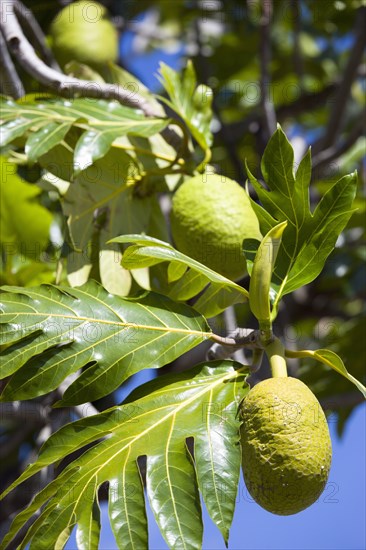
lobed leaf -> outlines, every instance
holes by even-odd
[[[66,100],[59,98],[46,98],[36,102],[32,96],[27,96],[18,102],[5,98],[1,98],[1,106],[3,123],[0,128],[0,141],[1,147],[7,145],[16,139],[30,132],[26,145],[26,153],[30,161],[35,162],[52,148],[61,143],[69,129],[73,126],[83,130],[82,134],[75,150],[74,165],[77,172],[82,170],[106,154],[115,140],[120,136],[133,135],[145,137],[150,137],[162,131],[171,121],[166,118],[147,117],[138,110],[121,105],[116,101],[112,101],[78,98],[71,100]]]
[[[212,117],[212,90],[207,86],[201,85],[197,87],[197,80],[195,71],[192,62],[188,61],[187,65],[181,75],[170,67],[164,63],[160,63],[160,80],[168,94],[169,100],[161,98],[172,109],[181,117],[200,146],[205,151],[209,150],[213,140],[212,133],[210,129],[210,125]]]
[[[286,350],[286,355],[290,358],[296,358],[309,357],[314,359],[330,367],[340,374],[346,378],[356,386],[366,399],[366,389],[364,385],[348,372],[341,358],[334,352],[330,350],[326,349],[320,349],[315,351],[311,350],[302,350],[296,351]]]
[[[136,461],[139,456],[147,455],[147,496],[163,536],[171,548],[200,548],[202,541],[202,522],[199,496],[200,492],[211,516],[227,541],[234,510],[241,462],[238,404],[247,391],[243,386],[248,369],[232,361],[225,360],[201,364],[184,373],[163,376],[139,387],[123,404],[91,417],[84,418],[63,427],[45,442],[36,461],[4,492],[3,497],[20,484],[44,468],[91,444],[83,454],[71,462],[59,476],[63,482],[51,482],[49,494],[45,488],[29,507],[16,517],[0,548],[7,548],[13,538],[39,507],[44,506],[41,515],[32,525],[23,541],[22,546],[31,540],[31,548],[53,548],[67,540],[73,526],[77,524],[81,548],[98,538],[99,522],[97,510],[97,491],[102,483],[109,482],[109,513],[114,534],[121,549],[147,547],[147,529],[144,496]],[[187,447],[186,439],[194,438],[194,461]]]
[[[1,379],[12,375],[1,396],[2,401],[32,398],[56,389],[66,377],[82,368],[87,367],[77,379],[68,387],[63,396],[62,405],[71,405],[95,400],[113,391],[132,374],[146,368],[159,368],[211,336],[211,332],[204,318],[189,306],[178,304],[161,295],[148,293],[138,299],[126,299],[112,295],[97,283],[91,281],[79,288],[57,287],[49,285],[33,288],[4,287],[0,307],[2,311],[1,322],[1,343],[13,344],[2,351]]]
[[[321,272],[327,258],[334,248],[339,235],[346,225],[353,212],[352,205],[356,192],[357,178],[356,173],[343,177],[327,191],[313,212],[310,211],[309,188],[311,176],[311,158],[310,149],[301,161],[294,175],[294,151],[280,126],[269,141],[262,159],[261,168],[268,190],[260,184],[247,167],[249,179],[256,191],[262,206],[252,201],[253,207],[260,221],[263,231],[268,231],[280,222],[288,221],[287,227],[283,234],[280,248],[278,254],[271,285],[276,295],[275,306],[282,296],[314,280]]]

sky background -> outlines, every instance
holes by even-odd
[[[333,461],[328,483],[324,492],[317,503],[299,514],[286,517],[278,516],[268,513],[251,500],[241,479],[238,494],[235,514],[229,541],[229,550],[366,550],[366,529],[365,525],[366,505],[366,403],[357,407],[350,418],[341,439],[336,435],[336,425],[333,417],[329,423],[333,447]],[[134,55],[132,49],[133,34],[128,32],[123,35],[121,46],[121,56],[124,67],[135,75],[148,87],[154,91],[159,90],[159,84],[156,78],[160,60],[175,68],[181,64],[181,52],[169,56],[163,50],[156,50],[143,55]],[[226,549],[220,533],[209,517],[203,505],[204,533],[203,550],[217,550]],[[107,510],[107,503],[102,503],[102,527],[100,545],[100,550],[118,550],[110,528]],[[148,508],[149,532],[149,550],[164,550],[168,548],[159,531],[152,514]],[[146,381],[154,375],[145,371],[136,376],[127,391],[119,392],[118,397],[120,401],[135,386]],[[74,533],[66,545],[66,550],[77,550]]]

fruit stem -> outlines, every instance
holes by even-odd
[[[285,356],[285,350],[283,345],[278,338],[274,338],[274,340],[265,347],[265,351],[269,361],[273,377],[287,377],[287,370]]]

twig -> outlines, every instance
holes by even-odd
[[[361,114],[359,118],[357,123],[355,123],[350,133],[347,138],[342,142],[340,144],[334,145],[318,153],[313,159],[312,163],[313,169],[318,169],[324,165],[336,159],[349,150],[349,149],[357,140],[360,137],[364,134],[365,128],[365,117]]]
[[[43,32],[38,22],[33,15],[32,11],[20,2],[15,0],[14,5],[14,11],[24,27],[26,29],[31,40],[37,47],[42,57],[49,66],[61,73],[62,71],[54,57],[44,38]]]
[[[322,106],[334,92],[337,88],[337,83],[333,83],[316,93],[304,93],[291,103],[278,106],[276,112],[278,121],[280,121],[288,117],[295,116],[304,112],[310,111]],[[241,139],[244,134],[250,130],[251,125],[260,124],[261,116],[256,113],[252,113],[243,120],[225,125],[234,143]],[[221,137],[222,131],[221,129],[217,134]]]
[[[1,422],[8,421],[19,423],[25,423],[35,425],[43,425],[47,420],[49,410],[40,403],[28,401],[14,401],[12,402],[8,402],[0,403],[0,416]]]
[[[314,146],[313,151],[317,153],[329,148],[337,140],[338,134],[343,125],[346,108],[353,82],[357,75],[359,66],[362,60],[364,49],[366,42],[365,23],[366,7],[361,7],[356,13],[355,40],[349,58],[348,62],[343,73],[343,79],[335,95],[334,100],[325,134]]]
[[[0,30],[0,70],[2,77],[0,80],[1,92],[6,95],[10,95],[16,99],[18,99],[24,95],[25,91],[22,83],[17,73],[16,69],[7,49],[5,41],[2,33]]]
[[[303,57],[301,51],[300,43],[299,39],[301,28],[301,23],[300,19],[301,11],[300,6],[298,0],[292,0],[291,5],[292,14],[293,22],[293,34],[294,42],[293,55],[295,70],[299,78],[299,82],[301,90],[303,88],[304,68]]]
[[[261,331],[252,329],[240,328],[236,328],[232,333],[232,337],[221,337],[215,334],[211,338],[217,342],[209,348],[206,354],[206,359],[209,360],[226,359],[232,357],[238,361],[248,366],[252,372],[256,372],[260,368],[264,353],[264,349],[261,337]],[[245,347],[253,351],[251,361],[246,358],[244,351]],[[231,319],[226,323],[228,328],[231,323]]]
[[[15,13],[15,6],[16,0],[3,0],[0,6],[0,25],[10,52],[14,55],[21,66],[40,83],[53,90],[59,95],[69,97],[78,96],[94,98],[114,99],[127,106],[140,109],[146,116],[161,118],[161,114],[148,100],[137,94],[131,97],[130,91],[117,85],[77,79],[63,74],[48,66],[37,56],[34,49],[23,33]],[[174,147],[178,147],[181,141],[180,136],[169,126],[162,133],[165,139]]]
[[[239,349],[245,347],[252,349],[263,349],[263,345],[261,339],[261,332],[262,331],[250,328],[241,328],[237,327],[236,329],[232,331],[230,337],[222,337],[216,334],[212,334],[211,339],[216,343],[211,347],[219,346],[227,348],[227,354],[230,350],[230,355],[235,349]],[[213,349],[219,349],[218,347]],[[222,359],[224,356],[222,354]]]
[[[360,391],[354,391],[341,394],[331,395],[333,396],[325,397],[320,399],[320,403],[323,409],[328,410],[335,410],[342,409],[348,407],[353,407],[364,402],[364,398]]]
[[[264,141],[267,142],[270,137],[274,132],[276,128],[276,116],[273,104],[270,98],[270,81],[269,70],[271,58],[271,34],[272,0],[263,0],[262,7],[263,11],[260,23],[260,64],[261,76],[260,80],[261,96],[261,104],[264,129]]]

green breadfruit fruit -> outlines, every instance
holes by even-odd
[[[284,515],[296,514],[313,504],[319,497],[323,491],[327,481],[331,464],[332,451],[329,430],[325,416],[317,399],[307,386],[298,379],[288,377],[267,379],[257,384],[244,399],[240,408],[240,416],[243,422],[241,428],[242,460],[243,474],[248,491],[256,502],[265,509],[275,514]]]
[[[246,274],[246,261],[243,253],[242,244],[244,239],[249,238],[261,240],[262,236],[260,232],[258,220],[250,203],[250,199],[242,187],[233,180],[217,175],[201,175],[185,181],[175,194],[172,202],[171,223],[172,234],[177,249],[223,275],[232,280],[238,280]]]
[[[89,1],[80,1],[68,5],[55,17],[50,28],[50,33],[52,48],[57,60],[62,67],[72,60],[95,67],[101,66],[109,62],[116,62],[118,58],[118,33],[108,16],[106,8],[97,2]]]

